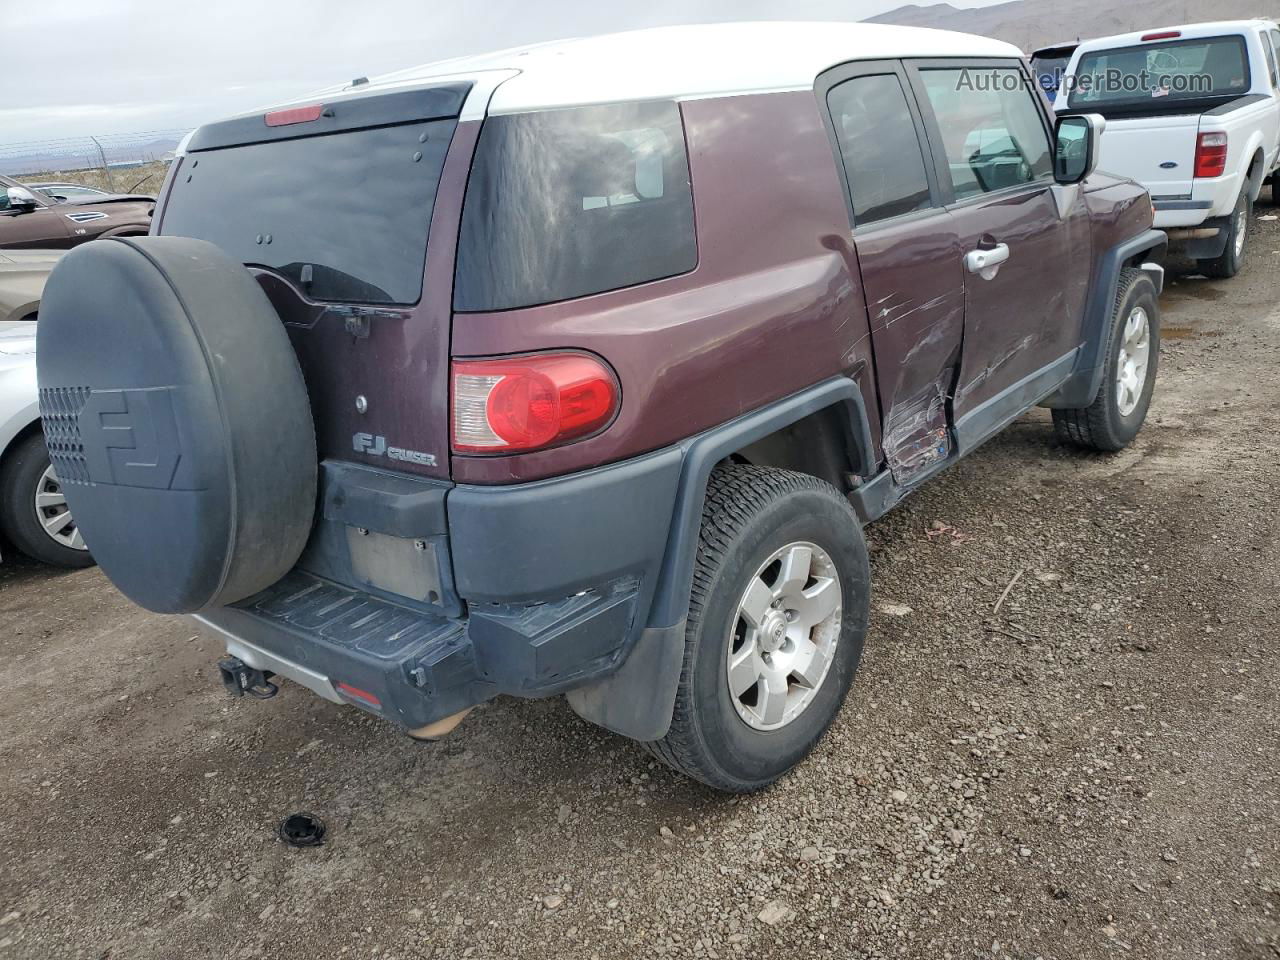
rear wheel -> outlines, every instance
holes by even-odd
[[[1052,414],[1055,431],[1062,440],[1083,448],[1104,452],[1114,452],[1124,449],[1135,439],[1145,421],[1154,389],[1158,367],[1160,313],[1154,284],[1145,273],[1129,269],[1122,274],[1107,340],[1107,358],[1102,385],[1094,402],[1087,408],[1053,409]]]
[[[1249,190],[1247,186],[1242,192],[1230,219],[1227,242],[1222,255],[1214,259],[1196,261],[1200,270],[1206,277],[1214,279],[1228,279],[1237,275],[1243,265],[1247,244],[1252,205],[1249,199]]]
[[[718,790],[743,794],[768,786],[801,761],[825,734],[844,701],[860,660],[868,617],[869,567],[860,524],[849,504],[834,488],[814,478],[769,468],[727,466],[715,470],[707,492],[686,635],[686,651],[672,726],[666,737],[647,747],[671,767]]]
[[[43,436],[36,432],[20,442],[10,453],[0,470],[0,514],[6,534],[20,551],[36,560],[67,567],[87,567],[94,563],[70,511],[60,483],[49,459]]]

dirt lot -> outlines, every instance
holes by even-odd
[[[863,672],[833,733],[804,767],[765,795],[732,801],[680,780],[631,745],[580,722],[562,702],[500,701],[478,712],[445,744],[417,746],[375,720],[288,687],[271,703],[228,701],[212,664],[221,651],[180,622],[139,613],[93,571],[64,576],[18,563],[0,569],[0,940],[0,958],[442,957],[772,957],[1273,958],[1280,956],[1280,610],[1280,457],[1279,222],[1258,222],[1251,269],[1229,284],[1180,276],[1166,294],[1161,384],[1149,426],[1135,449],[1116,457],[1084,456],[1055,444],[1045,414],[1035,412],[871,530],[878,606]],[[273,839],[278,819],[301,808],[319,813],[332,827],[325,847],[293,851]]]

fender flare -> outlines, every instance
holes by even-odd
[[[822,410],[838,405],[845,406],[850,429],[849,440],[858,459],[857,470],[863,476],[873,476],[877,466],[868,416],[858,381],[847,377],[838,377],[756,411],[682,443],[684,460],[666,551],[649,617],[650,627],[667,627],[682,622],[688,613],[690,584],[692,579],[706,490],[713,468],[732,454],[753,443]]]
[[[685,652],[685,631],[704,500],[711,473],[717,464],[744,447],[820,411],[841,404],[848,415],[849,439],[859,473],[867,477],[875,473],[878,463],[865,404],[858,380],[839,376],[687,440],[678,446],[683,460],[665,550],[645,628],[640,631],[625,662],[607,678],[566,693],[571,707],[584,719],[635,740],[649,742],[661,739],[670,728]]]
[[[1168,237],[1163,231],[1151,229],[1116,246],[1101,255],[1095,280],[1087,299],[1083,327],[1083,342],[1073,371],[1060,388],[1040,404],[1045,408],[1078,409],[1089,407],[1097,397],[1106,366],[1105,341],[1112,310],[1121,274],[1127,264],[1140,257],[1157,261],[1162,260],[1168,245]],[[1159,291],[1164,270],[1151,269]]]

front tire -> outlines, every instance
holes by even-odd
[[[1087,408],[1053,409],[1052,414],[1055,431],[1061,440],[1082,448],[1102,452],[1117,452],[1129,446],[1142,428],[1148,412],[1158,370],[1160,335],[1160,314],[1155,286],[1147,275],[1137,270],[1128,270],[1122,273],[1107,340],[1107,358],[1102,385],[1094,402]]]
[[[78,568],[92,566],[94,562],[70,514],[59,482],[51,466],[43,435],[37,431],[14,446],[0,468],[0,518],[5,532],[16,548],[33,559],[60,566]]]
[[[686,632],[686,650],[671,729],[662,740],[647,745],[653,754],[681,773],[727,793],[749,793],[770,785],[805,758],[827,731],[843,704],[861,657],[869,612],[869,565],[860,523],[849,504],[834,488],[816,478],[770,468],[731,465],[717,468],[708,484]]]

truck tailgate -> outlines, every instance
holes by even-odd
[[[1199,114],[1183,114],[1108,120],[1102,143],[1099,167],[1109,173],[1132,178],[1148,188],[1154,199],[1189,198],[1193,190],[1196,146],[1201,118]]]

